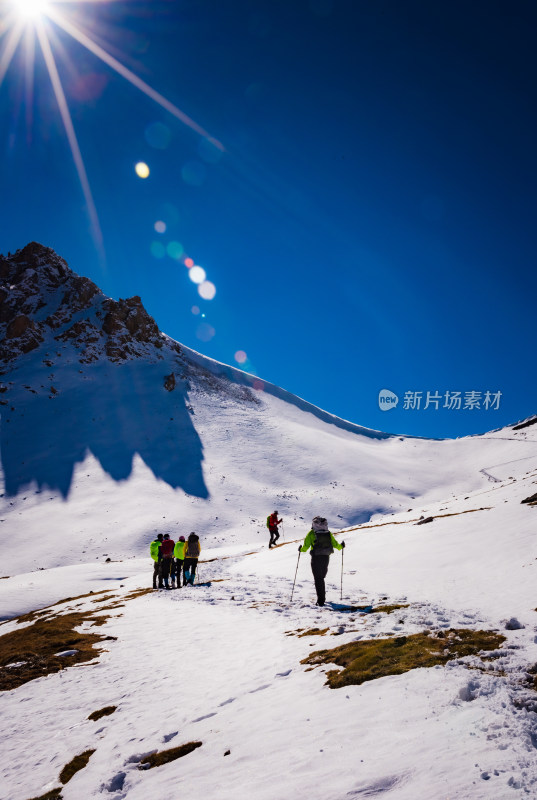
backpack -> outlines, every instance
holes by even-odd
[[[199,538],[195,533],[191,533],[188,538],[185,548],[185,558],[196,558],[200,555],[200,551]]]
[[[331,555],[334,551],[331,539],[331,535],[329,531],[322,531],[318,532],[315,532],[315,541],[311,551],[313,555]]]

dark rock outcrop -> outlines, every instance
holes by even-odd
[[[78,360],[82,363],[89,363],[104,357],[116,363],[139,357],[161,358],[159,352],[166,343],[176,356],[182,352],[179,345],[163,336],[154,320],[146,311],[139,296],[117,301],[107,298],[91,280],[73,273],[64,260],[51,249],[33,242],[9,257],[0,256],[0,359],[8,362],[40,346],[52,333],[55,342],[71,344],[78,352]]]
[[[535,424],[537,424],[537,416],[534,417],[519,424],[513,427],[512,430],[517,431],[531,426]]]
[[[521,504],[536,505],[537,505],[537,493],[534,494],[526,498],[521,501]]]
[[[169,375],[165,376],[164,383],[164,387],[167,391],[171,391],[170,392],[174,390],[176,386],[176,380],[175,375],[173,372]]]

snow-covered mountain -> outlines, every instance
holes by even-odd
[[[3,551],[10,559],[17,552],[16,539],[31,529],[37,533],[26,567],[47,567],[99,558],[106,552],[112,559],[143,553],[154,532],[197,529],[214,545],[265,539],[265,517],[277,506],[291,529],[301,530],[314,513],[322,513],[340,528],[366,521],[372,516],[415,508],[418,503],[486,486],[489,478],[481,469],[519,455],[515,439],[524,437],[523,431],[492,443],[489,436],[441,442],[389,435],[343,421],[270,384],[199,355],[162,334],[137,297],[116,301],[106,297],[89,279],[78,276],[51,250],[33,242],[12,256],[0,258],[0,356],[3,362],[0,391],[3,504],[0,526],[11,530]],[[49,533],[62,532],[69,537],[69,548],[48,552]]]
[[[270,384],[192,352],[160,332],[138,297],[113,302],[50,250],[35,243],[0,261],[1,447],[0,549],[5,579],[0,581],[0,641],[2,800],[163,799],[184,793],[192,800],[388,798],[392,800],[506,800],[537,796],[537,600],[536,587],[537,418],[484,435],[454,440],[429,440],[381,433],[341,420]],[[200,585],[173,592],[144,592],[152,583],[148,544],[158,531],[185,535],[193,529],[201,536]],[[320,512],[348,546],[330,560],[327,607],[316,608],[308,559],[296,547]],[[268,551],[265,518],[276,506],[285,520],[283,545]],[[363,658],[333,649],[390,646]],[[329,688],[326,672],[335,671],[342,688]]]

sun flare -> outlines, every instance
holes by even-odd
[[[111,4],[118,0],[9,0],[0,0],[0,81],[1,85],[20,45],[26,49],[26,68],[27,100],[33,96],[36,44],[40,48],[45,69],[49,76],[52,88],[84,196],[95,243],[101,252],[103,239],[96,207],[91,191],[89,179],[61,78],[61,63],[58,69],[57,54],[64,61],[70,49],[60,46],[55,35],[55,30],[61,30],[70,37],[75,46],[84,48],[128,82],[222,152],[224,146],[173,103],[143,80],[100,44],[84,29],[81,18],[73,14],[73,7],[96,3]],[[141,161],[136,167],[137,176],[144,178],[149,177],[149,167]],[[8,4],[11,10],[6,14],[4,9]],[[66,5],[66,13],[60,10],[62,5]]]
[[[21,16],[27,19],[37,19],[46,14],[49,4],[46,0],[14,0],[13,4],[17,13]]]

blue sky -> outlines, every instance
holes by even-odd
[[[89,276],[114,298],[138,294],[163,331],[208,356],[239,366],[234,354],[245,351],[247,369],[342,417],[373,428],[429,436],[454,436],[485,431],[536,413],[537,380],[534,369],[537,230],[536,63],[533,40],[537,11],[531,2],[398,2],[341,0],[117,2],[57,3],[55,7],[223,145],[224,153],[129,84],[50,21],[46,25],[80,145],[103,234],[104,259],[95,243],[83,194],[40,50],[37,45],[32,95],[26,88],[23,47],[18,48],[0,89],[1,200],[0,251],[15,250],[34,239],[54,248],[77,272]],[[445,392],[502,392],[498,410],[442,408]],[[201,300],[191,279],[174,241],[217,288],[214,300]],[[380,389],[391,389],[401,400],[390,412],[379,410]],[[404,392],[422,392],[420,409],[404,408]],[[440,408],[423,408],[428,392],[441,394]],[[149,165],[150,177],[141,180],[133,169],[139,161]],[[167,224],[164,234],[154,230],[156,221]]]

